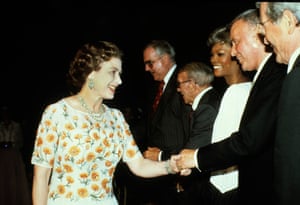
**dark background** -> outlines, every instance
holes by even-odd
[[[227,23],[244,10],[255,7],[255,3],[251,1],[228,2],[222,1],[144,1],[140,3],[135,3],[128,1],[90,1],[78,1],[64,0],[44,1],[40,2],[26,1],[10,1],[7,6],[2,6],[1,22],[2,50],[0,81],[1,97],[1,105],[8,105],[14,113],[14,117],[23,123],[26,143],[25,152],[29,160],[32,149],[32,143],[35,137],[35,131],[43,109],[46,105],[55,101],[68,94],[65,78],[69,63],[75,52],[85,42],[95,40],[106,40],[113,41],[124,51],[122,80],[123,84],[118,89],[112,105],[117,107],[124,106],[144,107],[149,86],[153,83],[152,77],[149,73],[144,71],[142,52],[144,45],[153,39],[166,39],[175,47],[177,54],[177,61],[179,65],[192,61],[198,61],[209,62],[209,51],[206,45],[207,37],[212,30]]]

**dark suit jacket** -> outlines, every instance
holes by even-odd
[[[300,205],[300,55],[294,65],[292,70],[288,74],[285,79],[283,85],[279,105],[279,113],[277,129],[277,134],[275,139],[274,162],[275,178],[276,204],[281,205]]]
[[[147,129],[147,142],[146,146],[151,146],[160,148],[163,152],[162,153],[162,160],[169,159],[172,154],[176,154],[182,149],[186,142],[188,138],[189,126],[189,113],[190,107],[183,102],[182,97],[177,91],[177,71],[176,69],[168,82],[159,102],[156,112],[151,115]]]
[[[240,124],[239,131],[235,132],[229,137],[217,143],[199,149],[198,154],[198,161],[200,170],[205,171],[213,171],[226,168],[233,165],[238,164],[239,168],[239,195],[241,199],[241,204],[272,204],[273,190],[273,152],[277,114],[277,109],[279,96],[283,80],[286,74],[286,66],[275,63],[275,57],[273,54],[265,64],[250,93]]]
[[[170,78],[162,95],[155,113],[150,114],[147,124],[147,140],[144,146],[146,149],[148,146],[157,147],[162,151],[161,159],[164,160],[169,159],[172,154],[178,154],[181,149],[183,148],[187,141],[189,132],[189,118],[190,106],[185,104],[180,93],[177,92],[177,78],[178,66]],[[157,201],[161,204],[178,204],[177,197],[176,184],[178,180],[178,175],[166,175],[145,180],[140,178],[144,184],[140,182],[140,186],[138,192],[137,192],[141,198],[150,198],[150,201]]]
[[[188,141],[184,148],[194,149],[208,145],[211,143],[213,126],[216,117],[218,112],[221,99],[222,96],[215,90],[217,89],[212,88],[203,95],[198,104],[196,110],[192,112],[192,115],[190,123],[190,136]],[[180,181],[185,191],[185,204],[196,204],[200,203],[203,204],[207,204],[206,199],[201,193],[206,193],[205,189],[207,189],[210,176],[210,173],[200,174],[197,170],[193,170],[192,174],[188,176],[184,176],[180,177]]]
[[[188,141],[184,147],[186,148],[193,149],[200,148],[207,145],[211,143],[213,126],[215,119],[217,115],[221,99],[221,95],[213,88],[212,88],[203,95],[199,102],[197,107],[195,111],[192,112],[192,115],[190,123],[190,133]]]

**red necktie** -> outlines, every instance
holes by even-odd
[[[160,98],[163,92],[164,82],[165,81],[161,81],[159,84],[157,92],[153,105],[153,111],[155,112],[159,103]]]

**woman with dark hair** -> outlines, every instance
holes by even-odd
[[[212,143],[218,142],[225,138],[224,136],[229,136],[234,132],[238,130],[240,122],[252,85],[252,83],[247,75],[243,71],[237,59],[231,56],[232,45],[231,47],[230,31],[227,26],[216,28],[211,34],[210,33],[207,43],[211,51],[210,61],[213,67],[215,77],[223,77],[228,86],[223,95],[218,113],[214,123],[212,135]],[[238,186],[238,166],[231,166],[231,167],[213,172],[210,178],[211,187],[207,190],[210,190],[211,196],[212,204],[238,204],[236,191]]]

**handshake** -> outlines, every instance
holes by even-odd
[[[191,169],[196,167],[196,163],[194,157],[196,150],[194,149],[184,149],[177,155],[172,155],[170,159],[170,168],[171,168],[173,173],[180,173],[180,175],[185,176],[187,176],[191,174]]]
[[[165,167],[168,173],[171,174],[179,173],[183,176],[187,176],[191,174],[191,169],[197,167],[195,159],[196,149],[182,149],[179,154],[171,156],[170,160],[166,160]],[[158,161],[159,155],[161,151],[159,148],[155,147],[148,147],[146,151],[145,150],[143,154],[144,158],[149,159],[154,161]]]

